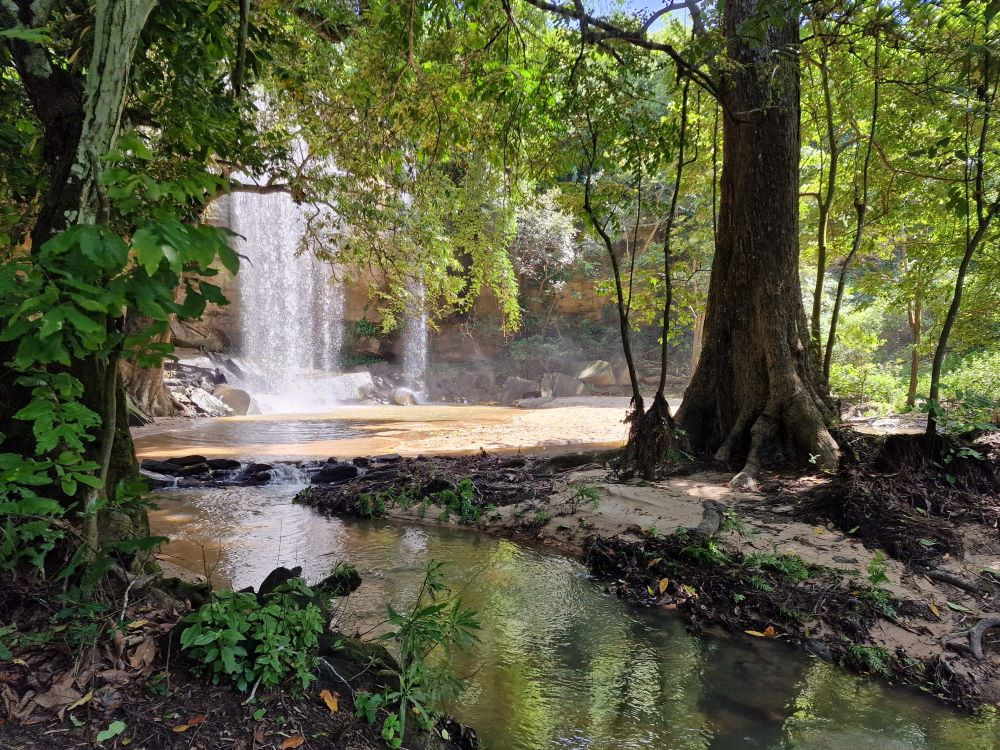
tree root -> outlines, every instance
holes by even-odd
[[[1000,615],[982,618],[976,625],[969,629],[948,634],[941,638],[941,645],[945,648],[952,646],[954,641],[961,639],[968,639],[968,645],[960,643],[960,647],[969,649],[977,660],[984,659],[982,640],[986,631],[991,628],[1000,626]]]
[[[935,568],[925,568],[920,571],[930,579],[946,583],[976,595],[984,595],[997,593],[997,586],[990,584],[981,584],[941,569]]]

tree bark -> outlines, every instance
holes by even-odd
[[[781,456],[801,464],[812,463],[827,470],[837,468],[840,452],[828,428],[834,413],[814,347],[810,343],[798,272],[799,128],[799,70],[794,48],[798,41],[797,18],[787,9],[784,24],[767,28],[762,45],[748,46],[741,37],[740,26],[755,16],[761,0],[729,0],[724,7],[723,26],[730,62],[722,82],[723,126],[723,164],[717,245],[708,292],[703,351],[676,419],[696,452],[713,452],[720,461],[745,460],[744,469],[733,480],[734,486],[750,484],[766,458]]]
[[[906,406],[910,409],[914,408],[919,377],[920,360],[919,353],[919,346],[921,342],[922,324],[922,309],[921,302],[919,296],[908,309],[908,321],[912,336],[912,343],[910,369],[908,389],[906,400]]]

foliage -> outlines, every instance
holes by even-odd
[[[316,603],[316,595],[301,578],[295,578],[279,586],[261,598],[252,593],[226,591],[216,593],[215,599],[183,619],[187,625],[181,635],[181,645],[197,668],[217,684],[224,679],[243,691],[257,684],[273,687],[292,677],[303,690],[314,680],[315,652],[326,622],[322,610]]]
[[[767,569],[778,573],[790,581],[795,582],[807,580],[813,573],[808,564],[799,555],[789,554],[780,554],[775,553],[757,553],[747,556],[743,562],[747,570],[758,572]]]
[[[584,483],[571,483],[569,486],[571,493],[567,501],[572,511],[577,511],[581,505],[585,505],[595,510],[601,502],[601,494],[600,489],[592,485],[588,485]]]
[[[427,564],[423,583],[410,610],[400,612],[388,605],[388,621],[392,629],[378,638],[396,648],[400,669],[397,686],[374,695],[359,693],[355,696],[356,714],[374,725],[381,718],[381,733],[390,748],[401,748],[406,731],[408,714],[412,714],[423,729],[432,727],[436,717],[436,709],[443,701],[457,697],[463,687],[451,665],[450,658],[457,651],[468,650],[478,639],[476,633],[480,627],[474,611],[463,607],[460,598],[450,596],[442,578],[444,563],[432,561]]]

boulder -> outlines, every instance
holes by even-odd
[[[173,487],[176,483],[176,477],[155,472],[147,469],[141,468],[139,471],[140,474],[146,481],[147,486],[151,489],[166,487]]]
[[[177,474],[178,469],[180,468],[181,464],[175,461],[163,461],[151,459],[143,459],[140,464],[141,469],[154,473],[168,475],[172,476]],[[195,461],[192,463],[198,463],[201,461]],[[200,459],[204,462],[204,457]]]
[[[311,484],[328,484],[348,481],[357,477],[359,473],[358,467],[352,464],[346,463],[342,464],[338,463],[324,465],[311,479]]]
[[[249,413],[253,402],[249,394],[244,390],[226,385],[219,385],[214,388],[212,395],[221,401],[237,415],[245,415]]]
[[[337,401],[348,402],[353,402],[365,400],[371,395],[375,388],[374,380],[370,372],[366,371],[351,373],[345,373],[331,377],[328,382],[334,397]]]
[[[413,390],[403,387],[396,387],[392,393],[392,400],[395,405],[414,405],[418,404],[418,396]]]
[[[206,416],[231,416],[235,411],[229,407],[218,398],[201,388],[195,387],[184,391],[184,397],[202,414]]]
[[[566,398],[582,395],[586,392],[585,384],[575,377],[561,373],[546,373],[541,382],[541,391],[542,397]]]
[[[616,383],[614,368],[609,362],[602,360],[595,360],[584,367],[578,375],[577,378],[584,383],[592,385],[603,386],[615,385]]]
[[[630,383],[630,376],[627,362],[623,356],[620,356],[615,358],[614,362],[612,364],[613,373],[616,384],[629,385]]]
[[[214,470],[232,470],[240,468],[241,462],[233,459],[223,458],[213,458],[206,461],[207,465]]]
[[[541,395],[541,386],[539,382],[532,381],[516,376],[511,376],[505,381],[501,397],[501,404],[505,406],[510,406],[520,399],[525,398],[537,397]]]
[[[203,464],[207,462],[206,456],[194,454],[170,459],[168,463],[183,467],[187,467],[199,464]]]

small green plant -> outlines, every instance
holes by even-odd
[[[569,484],[572,491],[567,501],[571,509],[575,512],[582,506],[587,506],[592,509],[596,509],[600,503],[601,495],[599,488],[594,486],[580,483]]]
[[[871,587],[880,587],[881,584],[889,582],[886,565],[886,556],[882,551],[877,551],[873,556],[867,567],[867,578]]]
[[[778,573],[791,581],[795,582],[807,580],[812,574],[808,565],[799,555],[789,554],[767,553],[757,553],[745,557],[744,564],[748,570],[759,572],[768,569]]]
[[[382,332],[381,327],[376,323],[366,318],[360,318],[354,325],[352,329],[352,335],[356,338],[369,338],[378,337]]]
[[[456,651],[469,649],[478,639],[476,634],[480,627],[474,611],[464,607],[458,597],[450,597],[442,576],[444,563],[432,561],[427,566],[423,582],[412,607],[407,612],[400,612],[388,605],[388,622],[394,629],[379,637],[396,647],[400,669],[397,687],[377,694],[358,693],[355,697],[356,714],[371,724],[377,724],[381,716],[381,735],[390,748],[400,748],[405,735],[408,715],[413,715],[424,730],[433,726],[437,715],[435,710],[444,700],[456,698],[463,688],[448,657]]]
[[[851,658],[872,673],[888,676],[892,673],[889,667],[889,656],[886,650],[879,647],[855,645],[850,645],[847,650]]]
[[[445,489],[433,494],[433,502],[443,508],[438,520],[446,522],[450,519],[452,515],[458,515],[460,523],[468,525],[479,525],[482,517],[482,508],[476,504],[476,489],[472,480],[468,478],[463,478],[456,485],[455,489]]]
[[[377,492],[373,493],[364,493],[358,496],[355,506],[355,512],[362,517],[371,519],[380,518],[384,518],[388,516],[388,512],[394,501],[394,497],[388,492]]]
[[[861,589],[858,593],[859,598],[871,603],[876,610],[883,615],[894,619],[897,615],[892,595],[881,586],[889,581],[886,565],[886,556],[883,552],[879,551],[873,555],[866,568],[868,584]]]
[[[302,578],[295,578],[277,587],[261,599],[255,594],[229,591],[216,593],[215,599],[186,617],[187,626],[181,635],[181,646],[196,664],[196,669],[208,675],[216,685],[222,680],[232,682],[241,692],[258,683],[270,688],[293,676],[304,690],[314,679],[315,654],[319,637],[325,626],[325,617],[316,602],[316,596]]]
[[[748,538],[754,534],[754,532],[746,521],[734,511],[725,511],[723,515],[723,519],[720,525],[720,531],[727,532],[733,532],[744,538]]]
[[[545,509],[541,509],[535,513],[531,520],[531,525],[539,528],[545,526],[551,519],[551,513]]]
[[[700,564],[712,566],[720,566],[730,562],[730,557],[718,546],[718,542],[714,538],[706,537],[697,542],[689,545],[680,550],[681,554],[694,560]]]

